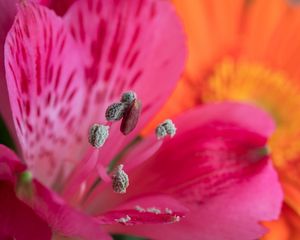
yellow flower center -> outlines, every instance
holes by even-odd
[[[227,100],[235,100],[254,104],[266,110],[273,116],[277,126],[275,132],[269,141],[269,143],[275,165],[280,168],[286,167],[287,163],[292,161],[300,156],[300,141],[299,137],[300,129],[300,90],[284,73],[273,71],[261,65],[244,62],[240,61],[236,62],[230,59],[226,59],[214,69],[213,73],[209,78],[205,80],[202,94],[204,102],[220,101]]]

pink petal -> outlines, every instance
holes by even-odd
[[[160,108],[171,92],[182,70],[185,57],[184,39],[181,26],[170,3],[166,1],[146,0],[120,1],[106,0],[79,0],[70,8],[65,17],[69,24],[71,33],[81,52],[81,58],[85,71],[86,87],[89,94],[85,100],[86,112],[96,112],[100,121],[105,122],[104,114],[107,106],[112,103],[120,100],[121,94],[128,90],[134,90],[143,104],[142,114],[135,131],[126,138],[122,138],[118,127],[110,129],[110,137],[101,151],[101,162],[106,166],[112,159],[125,145],[129,143],[149,120]],[[115,146],[117,141],[119,146]]]
[[[177,199],[190,209],[190,213],[176,226],[164,226],[160,232],[151,227],[120,228],[115,231],[141,235],[156,239],[254,239],[259,238],[265,230],[258,224],[264,220],[269,220],[278,217],[282,200],[282,192],[275,172],[270,163],[265,146],[267,139],[267,135],[271,133],[273,126],[272,120],[258,109],[248,105],[225,103],[200,107],[189,112],[175,121],[178,130],[176,136],[171,139],[165,139],[164,143],[154,156],[140,166],[127,173],[130,179],[130,185],[127,190],[126,198],[154,193],[168,194]],[[110,207],[125,200],[120,197],[109,194],[109,190],[101,189]],[[94,194],[91,198],[90,204],[100,201]],[[219,109],[226,109],[226,116],[224,111],[218,112]],[[243,116],[252,116],[247,118]]]
[[[156,135],[152,134],[148,136],[146,141],[142,140],[132,148],[133,149],[126,154],[125,154],[122,160],[122,164],[124,164],[124,170],[127,171],[140,165],[145,161],[150,159],[160,148],[163,142],[164,141],[158,141]],[[136,156],[140,156],[137,159]]]
[[[30,239],[35,240],[46,239],[44,240],[51,239],[51,231],[46,222],[42,219],[29,207],[16,197],[15,190],[16,179],[17,175],[25,170],[25,166],[21,163],[15,154],[11,150],[4,146],[0,145],[0,213],[1,224],[0,225],[0,239],[16,239],[25,240]]]
[[[48,225],[55,232],[61,235],[73,237],[78,237],[81,239],[95,240],[100,239],[111,239],[107,234],[102,231],[98,223],[92,218],[68,206],[59,196],[52,192],[37,181],[33,179],[32,186],[32,196],[17,190],[19,199],[16,196],[15,189],[20,190],[20,185],[16,186],[16,179],[19,173],[25,170],[24,166],[17,158],[15,154],[4,146],[0,144],[0,190],[1,194],[0,205],[0,216],[2,221],[0,228],[0,237],[5,233],[6,235],[16,231],[17,237],[24,229],[24,234],[36,234],[31,237],[24,238],[20,237],[20,239],[50,239],[51,234]],[[45,237],[41,237],[40,233],[45,233]],[[26,228],[28,224],[28,233]],[[37,228],[35,232],[33,227]],[[33,225],[31,225],[31,218]]]
[[[266,137],[269,137],[273,132],[275,128],[275,124],[270,115],[263,111],[260,111],[256,106],[248,104],[243,104],[236,102],[224,102],[220,103],[205,104],[199,107],[197,111],[192,110],[187,113],[181,115],[176,124],[178,129],[182,128],[186,130],[211,122],[217,121],[219,122],[236,124],[240,127],[244,128],[250,131]]]
[[[44,0],[44,4],[46,5],[50,8],[54,10],[58,15],[63,16],[69,8],[76,0]]]
[[[5,45],[5,62],[7,82],[14,121],[23,152],[24,158],[35,177],[47,185],[51,184],[60,172],[60,181],[68,168],[82,158],[82,147],[87,146],[80,144],[86,134],[82,132],[78,125],[85,129],[80,110],[83,106],[82,100],[84,91],[80,85],[82,77],[78,62],[79,57],[74,49],[75,47],[61,19],[51,11],[35,4],[28,3],[21,5],[13,26],[8,35]]]
[[[48,224],[54,229],[62,235],[67,236],[73,237],[77,237],[81,239],[94,240],[102,239],[107,240],[111,239],[107,234],[102,231],[101,227],[93,218],[82,213],[70,207],[57,195],[53,192],[50,191],[35,180],[35,190],[36,196],[33,201],[26,199],[22,199],[34,208],[35,210],[42,218],[47,220]]]
[[[0,180],[3,180],[15,182],[16,180],[16,173],[19,173],[23,172],[26,168],[26,166],[20,162],[20,161],[13,151],[12,151],[5,146],[0,144]]]
[[[114,232],[137,235],[159,240],[163,239],[194,240],[192,239],[211,240],[219,239],[230,240],[248,240],[257,239],[265,233],[266,229],[259,224],[263,220],[270,220],[278,217],[280,212],[282,196],[276,173],[269,162],[256,176],[235,186],[227,191],[223,194],[204,203],[190,205],[190,213],[178,223],[171,225],[160,225],[158,232],[157,226],[145,225],[136,226],[133,228],[128,227],[114,226]]]
[[[175,223],[176,219],[184,217],[187,213],[188,209],[172,197],[164,195],[150,195],[146,196],[140,197],[127,200],[117,207],[110,211],[106,212],[97,218],[100,223],[105,224],[118,224],[120,223],[125,225],[148,224]],[[117,221],[127,216],[131,217],[128,221],[124,223]],[[110,227],[109,229],[113,230],[115,227]]]
[[[46,222],[41,219],[34,211],[24,203],[17,198],[14,191],[14,187],[12,183],[5,181],[0,180],[0,217],[1,221],[0,228],[0,239],[12,239],[29,240],[27,239],[36,240],[50,240],[52,235],[51,230]]]
[[[13,122],[11,109],[10,107],[7,86],[5,79],[4,58],[4,43],[8,32],[13,23],[14,17],[16,13],[16,7],[17,1],[13,0],[0,0],[0,7],[1,11],[0,18],[0,92],[1,100],[0,109],[0,113],[8,127],[15,141],[17,142],[17,138]]]

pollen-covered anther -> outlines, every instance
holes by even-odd
[[[94,125],[90,127],[89,132],[89,143],[94,147],[98,148],[102,146],[103,146],[109,135],[109,126],[102,125],[98,124],[94,124]]]
[[[165,208],[165,213],[170,214],[174,213],[173,212],[171,209],[167,208]]]
[[[121,102],[129,105],[130,104],[135,100],[137,99],[137,96],[135,92],[133,91],[129,91],[124,93],[123,93],[121,98]]]
[[[114,103],[109,106],[106,110],[105,115],[107,121],[116,121],[121,120],[125,112],[127,107],[125,103],[119,102],[118,103]]]
[[[128,223],[131,219],[132,218],[128,215],[124,216],[126,217],[122,217],[118,219],[115,219],[116,222],[124,224]]]
[[[140,206],[136,205],[138,206],[135,206],[135,210],[137,210],[139,212],[146,212],[146,210]]]
[[[114,192],[122,194],[126,193],[126,190],[129,185],[129,180],[128,176],[123,169],[123,164],[119,165],[116,172],[112,177],[112,187]]]
[[[172,137],[176,134],[176,129],[175,124],[171,121],[173,120],[167,119],[162,123],[158,125],[155,131],[156,135],[158,139],[162,139],[166,137],[168,134],[171,138]]]
[[[158,214],[161,214],[161,211],[158,209],[154,207],[150,207],[152,208],[147,208],[147,212]]]

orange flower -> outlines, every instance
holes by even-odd
[[[274,118],[277,124],[277,130],[269,141],[272,157],[279,173],[285,193],[285,205],[282,212],[281,219],[276,222],[265,224],[273,230],[264,239],[280,240],[291,239],[300,239],[300,137],[300,7],[296,0],[200,0],[172,0],[183,22],[187,35],[189,50],[188,62],[180,84],[158,118],[162,119],[167,115],[175,114],[194,105],[210,102],[231,100],[252,103],[259,106],[269,112]]]

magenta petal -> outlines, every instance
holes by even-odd
[[[106,107],[113,102],[119,101],[122,93],[129,90],[135,91],[143,106],[141,116],[135,131],[125,138],[120,137],[119,129],[111,129],[110,137],[102,149],[101,160],[106,166],[122,147],[133,139],[136,135],[162,106],[175,86],[183,68],[185,57],[185,49],[183,32],[178,19],[169,1],[143,0],[122,1],[104,0],[79,0],[70,8],[65,17],[69,24],[72,35],[76,42],[81,53],[81,57],[85,72],[86,87],[89,94],[85,101],[86,112],[98,113],[99,120],[105,122],[104,115]],[[119,149],[115,146],[118,141]]]
[[[107,239],[111,239],[107,234],[102,231],[99,223],[92,218],[70,207],[56,194],[35,180],[32,181],[31,186],[33,191],[31,195],[21,194],[18,190],[18,199],[16,196],[15,189],[19,190],[22,186],[16,185],[16,181],[18,174],[25,170],[24,166],[17,158],[15,154],[4,146],[0,144],[0,192],[2,197],[0,199],[0,214],[1,220],[6,219],[1,223],[0,230],[0,236],[10,234],[16,232],[17,236],[24,230],[27,238],[19,238],[24,240],[31,239],[50,239],[51,233],[49,228],[60,235],[90,240]],[[34,231],[34,226],[41,227]],[[37,233],[31,238],[27,236]],[[25,229],[28,224],[28,231]],[[45,232],[45,236],[42,235]]]
[[[0,0],[0,7],[1,11],[0,18],[0,92],[1,100],[0,109],[0,113],[8,127],[16,143],[18,142],[12,118],[12,114],[10,106],[9,101],[7,86],[5,79],[4,58],[4,43],[8,32],[10,28],[13,23],[14,17],[16,13],[16,8],[17,0]]]
[[[63,16],[69,8],[76,0],[42,0],[43,4],[47,5],[47,6],[55,11],[58,15]]]
[[[26,168],[26,166],[20,162],[20,161],[13,151],[9,149],[5,146],[0,144],[0,181],[3,180],[14,182],[16,181],[16,174],[19,173],[23,172]]]
[[[36,214],[36,212],[16,197],[15,188],[17,174],[21,173],[25,170],[25,166],[21,163],[15,154],[11,150],[1,144],[0,146],[0,216],[1,221],[0,228],[0,239],[11,239],[30,240],[51,239],[51,230],[46,222]]]
[[[14,122],[23,152],[24,158],[35,177],[49,185],[54,181],[59,171],[62,177],[69,169],[65,166],[73,166],[82,156],[81,151],[85,144],[81,144],[87,134],[77,127],[79,122],[84,131],[84,121],[81,117],[80,109],[83,105],[82,100],[84,91],[80,86],[82,78],[81,71],[78,62],[79,57],[75,49],[73,42],[64,26],[63,21],[48,9],[32,3],[21,5],[12,28],[9,33],[5,45],[5,58],[6,76]]]
[[[154,157],[146,161],[143,165],[127,173],[130,177],[130,185],[127,190],[128,196],[136,196],[148,193],[166,193],[175,197],[191,210],[178,226],[163,226],[159,232],[149,226],[126,229],[128,233],[137,234],[156,239],[257,239],[264,233],[264,229],[258,224],[262,221],[277,218],[279,213],[282,201],[282,193],[276,173],[270,163],[266,146],[267,137],[271,132],[273,124],[269,117],[258,109],[251,106],[241,104],[223,103],[198,108],[186,113],[175,122],[178,129],[176,136],[171,139],[165,139],[163,144]]]
[[[158,224],[165,223],[170,224],[185,216],[188,211],[188,209],[179,202],[173,198],[169,196],[165,195],[150,195],[146,196],[140,197],[126,201],[114,209],[103,214],[96,219],[103,224],[120,224],[125,225],[148,224]],[[108,229],[113,232],[121,232],[120,227],[113,226]],[[125,217],[128,221],[123,222],[119,220]]]
[[[167,213],[164,211],[160,213],[155,213],[153,209],[151,210],[152,212],[144,211],[146,212],[139,212],[138,210],[134,209],[126,209],[122,210],[116,210],[108,212],[98,218],[99,223],[104,224],[117,224],[117,223],[129,226],[131,225],[144,224],[169,224],[173,223],[177,221],[176,219],[179,218],[179,219],[183,217],[184,216],[177,212],[172,212],[172,214]],[[121,231],[111,230],[115,232],[119,232]],[[122,219],[125,218],[124,220]]]
[[[147,237],[153,239],[161,240],[163,239],[170,240],[174,239],[183,240],[191,240],[195,239],[208,240],[224,239],[237,240],[250,240],[257,239],[265,233],[266,229],[259,224],[263,220],[272,220],[278,217],[280,212],[282,196],[276,173],[269,162],[256,176],[245,181],[228,190],[224,194],[210,200],[205,203],[193,204],[190,205],[190,213],[178,223],[171,225],[160,225],[157,232],[157,226],[146,225],[142,225],[131,228],[118,228],[124,233]]]
[[[0,228],[0,239],[9,239],[32,240],[50,240],[52,235],[51,230],[47,223],[40,218],[31,208],[17,198],[14,191],[14,187],[12,183],[5,181],[0,181],[0,217],[1,221]]]
[[[57,195],[53,192],[50,191],[37,182],[35,182],[35,191],[36,197],[32,200],[26,199],[22,199],[26,202],[35,209],[35,210],[42,218],[46,220],[51,227],[57,232],[64,236],[77,237],[81,239],[92,240],[96,240],[100,239],[107,240],[111,239],[107,234],[102,231],[101,227],[92,217],[85,215],[74,209],[70,207]]]
[[[238,126],[248,130],[256,133],[265,137],[269,137],[274,131],[275,127],[275,123],[270,115],[253,105],[247,104],[243,104],[236,102],[224,102],[220,103],[205,104],[199,107],[197,111],[192,110],[187,113],[180,116],[176,124],[178,129],[184,129],[185,131],[196,126],[204,125],[204,124],[217,121],[224,123],[232,123]]]

